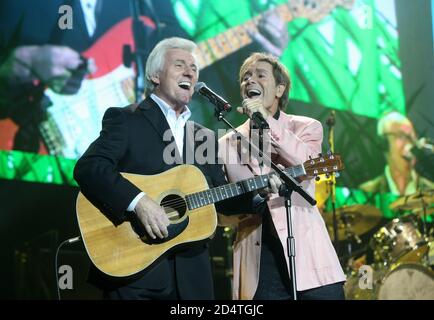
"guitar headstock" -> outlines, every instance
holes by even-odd
[[[303,165],[307,176],[315,177],[321,174],[328,174],[340,171],[344,169],[344,165],[341,158],[339,154],[328,154],[326,155],[320,155],[319,157],[310,159],[304,162]]]

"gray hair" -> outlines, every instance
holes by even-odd
[[[407,117],[400,113],[396,111],[386,112],[378,121],[377,124],[377,134],[380,138],[381,137],[387,132],[389,128],[392,123],[410,123],[411,125],[411,122]]]
[[[173,37],[162,40],[158,43],[150,53],[146,63],[145,80],[146,80],[145,87],[145,91],[146,95],[154,91],[155,85],[152,80],[151,77],[158,74],[163,70],[165,61],[165,57],[168,50],[173,49],[181,49],[191,53],[197,64],[198,60],[194,52],[197,47],[195,43],[189,40],[177,37]],[[199,74],[199,68],[197,71],[197,77]]]

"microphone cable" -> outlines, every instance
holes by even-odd
[[[59,244],[59,245],[56,250],[55,259],[55,263],[54,261],[55,267],[56,284],[57,290],[57,298],[60,302],[61,299],[60,294],[59,280],[58,269],[58,255],[60,251],[61,248],[66,244],[71,244],[76,242],[81,241],[81,237],[79,236],[72,238],[66,240]]]

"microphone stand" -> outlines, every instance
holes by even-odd
[[[133,60],[136,67],[136,74],[134,84],[135,103],[139,103],[142,99],[145,89],[145,70],[144,57],[148,56],[147,47],[147,29],[140,18],[140,14],[142,10],[141,1],[139,0],[130,0],[130,9],[132,17],[132,30],[135,50],[133,53],[130,44],[123,47],[123,56],[124,64],[129,68]]]
[[[289,260],[289,265],[292,295],[293,300],[297,300],[297,293],[295,259],[295,239],[293,233],[291,210],[291,196],[293,191],[299,193],[307,202],[313,206],[316,205],[316,200],[311,197],[291,176],[287,175],[274,163],[268,155],[264,155],[263,151],[257,147],[247,139],[233,127],[231,123],[227,121],[223,114],[224,109],[216,105],[215,106],[215,115],[218,120],[222,121],[240,137],[242,141],[250,146],[250,150],[255,150],[258,154],[258,156],[267,161],[272,169],[279,175],[280,179],[284,181],[279,189],[279,195],[285,197],[285,203],[288,233],[287,242],[287,249]]]
[[[338,226],[338,222],[336,212],[336,196],[335,192],[336,178],[334,174],[335,173],[331,173],[331,179],[326,183],[329,185],[331,194],[331,199],[333,219],[332,218],[333,223],[334,243],[335,249],[338,255],[340,250],[339,245]],[[335,116],[335,112],[336,111],[332,110],[329,118],[327,119],[326,124],[328,127],[329,133],[328,137],[328,141],[331,153],[334,153],[334,136]]]
[[[258,124],[260,125],[256,124],[258,126],[259,130],[259,140],[258,142],[259,150],[262,154],[263,150],[263,135],[264,129],[269,129],[269,125],[265,121],[260,123]],[[259,165],[261,168],[262,170],[263,165],[263,161],[262,156],[259,163]]]

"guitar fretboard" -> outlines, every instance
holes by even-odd
[[[350,9],[353,5],[355,0],[293,0],[277,6],[248,21],[243,24],[233,27],[218,35],[212,38],[199,43],[195,53],[199,60],[199,64],[201,69],[206,67],[247,45],[251,44],[254,40],[250,37],[249,32],[254,33],[258,33],[258,21],[267,15],[278,15],[282,21],[289,22],[297,18],[306,18],[313,22],[317,22],[332,11],[335,7],[340,6]]]
[[[255,33],[258,32],[257,24],[263,15],[268,14],[277,14],[285,21],[290,21],[293,17],[289,9],[288,4],[283,4],[267,11],[243,24],[231,28],[210,39],[199,43],[195,52],[198,57],[201,69],[206,67],[221,59],[252,43],[253,39],[250,37],[249,32]]]
[[[227,199],[241,195],[245,193],[267,187],[271,174],[272,173],[258,176],[252,178],[218,187],[191,194],[186,196],[187,205],[189,210],[192,210]],[[302,176],[306,174],[303,165],[298,165],[296,166],[285,169],[284,172],[294,178]]]

